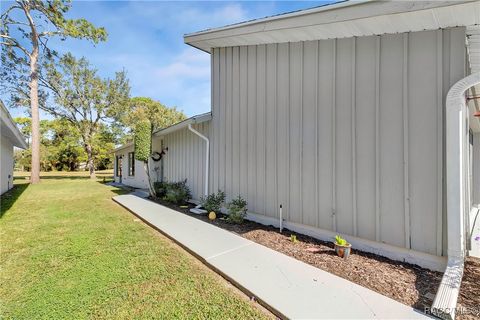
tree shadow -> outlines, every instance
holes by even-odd
[[[21,183],[16,183],[12,189],[6,192],[0,196],[0,220],[4,215],[12,206],[21,195],[29,186],[30,184],[26,181]]]

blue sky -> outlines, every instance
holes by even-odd
[[[94,46],[89,42],[84,40],[50,41],[51,46],[61,53],[71,51],[76,57],[85,56],[103,77],[112,77],[115,71],[125,69],[130,80],[132,96],[147,96],[156,99],[169,106],[176,106],[189,116],[210,111],[210,58],[208,54],[182,43],[184,34],[238,22],[321,5],[327,1],[299,1],[255,2],[251,1],[233,2],[173,2],[151,1],[74,1],[72,7],[68,14],[69,18],[85,18],[96,25],[105,27],[109,34],[108,41]],[[14,115],[20,115],[20,110],[12,110]]]

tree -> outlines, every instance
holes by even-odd
[[[155,196],[154,188],[153,188],[151,179],[150,174],[149,162],[152,150],[152,137],[153,125],[148,119],[144,119],[137,123],[135,128],[134,141],[134,150],[135,160],[142,161],[144,165],[144,169],[146,173],[148,178],[150,195]]]
[[[167,107],[159,102],[147,97],[135,97],[130,100],[130,106],[129,112],[125,114],[123,121],[127,127],[134,128],[136,124],[143,120],[148,119],[151,123],[154,132],[155,131],[164,128],[184,120],[186,119],[185,114],[174,107]]]
[[[29,104],[32,122],[31,127],[32,131],[31,138],[32,157],[31,170],[31,183],[38,183],[40,179],[40,135],[39,102],[39,81],[41,81],[39,65],[39,61],[44,55],[49,56],[57,54],[47,45],[51,37],[59,36],[63,40],[69,37],[91,40],[95,43],[106,40],[107,34],[104,28],[97,28],[85,19],[66,19],[65,15],[71,7],[71,0],[17,0],[1,14],[0,41],[2,48],[2,63],[8,72],[2,75],[2,82],[9,82],[15,92],[17,104]],[[16,15],[17,11],[21,13]]]
[[[97,134],[103,125],[108,125],[122,118],[128,108],[130,87],[125,71],[117,72],[113,79],[103,79],[97,75],[97,70],[91,67],[88,61],[84,58],[77,59],[70,54],[66,54],[56,63],[50,63],[47,67],[47,85],[54,95],[54,103],[43,105],[42,109],[59,118],[67,120],[79,131],[84,149],[87,155],[87,163],[91,178],[95,178],[94,149]]]

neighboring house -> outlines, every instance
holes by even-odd
[[[265,224],[279,225],[279,206],[283,206],[284,227],[328,241],[336,234],[343,234],[356,248],[437,270],[445,270],[448,257],[449,273],[456,281],[463,268],[463,258],[469,247],[470,213],[478,210],[480,202],[480,118],[473,116],[479,109],[480,99],[465,99],[480,92],[480,64],[480,1],[434,2],[410,2],[360,1],[340,3],[261,19],[186,35],[185,43],[211,54],[212,80],[212,115],[199,125],[209,140],[209,165],[203,170],[206,144],[183,124],[176,125],[157,133],[154,151],[168,147],[163,164],[163,178],[170,180],[187,179],[196,200],[207,191],[200,187],[207,181],[208,192],[224,189],[228,201],[239,194],[248,201],[249,218]],[[134,149],[129,145],[116,152],[123,155],[123,183],[144,185],[144,173],[133,183],[125,179],[125,153]],[[447,293],[437,306],[452,303]],[[135,174],[142,170],[136,167]]]
[[[26,149],[27,145],[24,137],[16,125],[2,101],[0,101],[1,123],[1,141],[0,164],[0,194],[2,194],[13,187],[14,152],[14,147]]]

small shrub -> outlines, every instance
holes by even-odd
[[[159,182],[154,182],[154,189],[157,197],[161,199],[165,196],[166,192],[167,184],[167,182],[161,182],[157,181]]]
[[[165,182],[156,184],[160,193],[157,193],[161,199],[167,202],[180,205],[186,203],[191,197],[191,193],[187,185],[187,179],[179,182]],[[161,197],[160,194],[164,194]]]
[[[229,214],[227,218],[228,221],[234,223],[243,223],[247,210],[247,202],[240,196],[237,197],[227,204],[228,214],[229,212]]]
[[[225,193],[220,190],[219,189],[217,193],[213,193],[209,195],[206,197],[202,197],[201,199],[202,205],[205,209],[208,212],[212,212],[212,211],[217,213],[220,212],[222,206],[223,206],[225,199]]]

